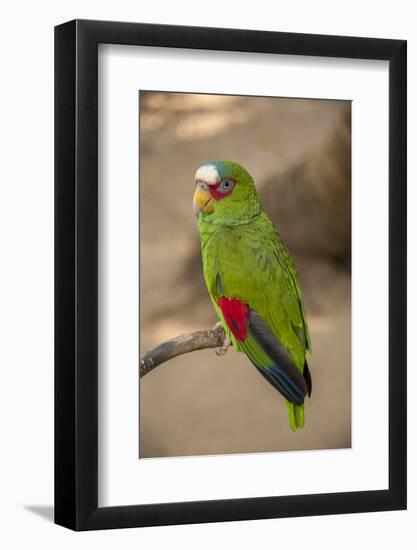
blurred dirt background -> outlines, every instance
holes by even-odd
[[[230,349],[224,357],[218,357],[213,350],[200,351],[169,361],[144,377],[140,383],[140,457],[149,457],[342,448],[351,446],[351,332],[350,237],[351,233],[350,170],[350,103],[341,101],[243,97],[149,92],[140,92],[141,293],[141,353],[161,342],[185,332],[213,326],[217,320],[204,283],[201,266],[199,238],[192,210],[195,170],[210,159],[231,159],[244,165],[254,178],[263,204],[284,239],[297,266],[312,340],[313,354],[309,361],[313,379],[312,399],[306,401],[306,427],[294,434],[289,428],[283,399],[258,373],[245,356]]]

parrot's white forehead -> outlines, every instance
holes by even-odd
[[[195,181],[203,181],[209,185],[213,185],[219,182],[221,178],[217,169],[215,165],[211,164],[205,164],[198,169],[195,175]]]

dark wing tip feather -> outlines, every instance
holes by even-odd
[[[294,388],[289,388],[287,383],[280,377],[278,375],[275,368],[271,369],[267,369],[260,367],[253,363],[256,368],[261,375],[286,399],[290,402],[301,406],[304,402],[304,396],[300,393],[295,393]]]
[[[307,393],[309,398],[311,397],[312,389],[312,379],[311,374],[307,361],[305,361],[303,375],[307,385]]]
[[[259,369],[272,385],[289,401],[298,405],[303,404],[305,395],[308,393],[308,381],[296,367],[290,355],[284,346],[280,343],[269,329],[261,317],[255,311],[249,310],[248,328],[255,339],[274,363],[272,368],[264,369]]]

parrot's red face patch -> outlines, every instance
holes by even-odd
[[[227,197],[232,191],[238,182],[232,178],[227,178],[217,183],[213,184],[209,184],[203,181],[197,181],[198,187],[204,191],[208,191],[213,199],[217,200],[221,200]]]
[[[233,178],[227,178],[223,180],[218,184],[212,185],[209,186],[209,190],[212,197],[216,200],[221,200],[227,197],[232,191],[237,183]]]

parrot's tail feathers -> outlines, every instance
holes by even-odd
[[[296,424],[297,429],[300,429],[304,427],[304,404],[300,406],[294,405],[295,414]]]
[[[289,401],[297,405],[302,405],[304,402],[304,398],[308,391],[308,384],[302,373],[298,370],[286,348],[280,343],[269,329],[263,320],[254,310],[250,310],[248,321],[248,332],[249,338],[245,340],[244,350],[253,363],[274,387]]]
[[[304,427],[304,405],[299,406],[292,403],[286,400],[286,404],[289,421],[290,427],[293,432]]]
[[[309,398],[311,397],[312,389],[312,379],[310,371],[308,366],[307,361],[305,361],[304,366],[303,375],[307,385],[307,394]]]

